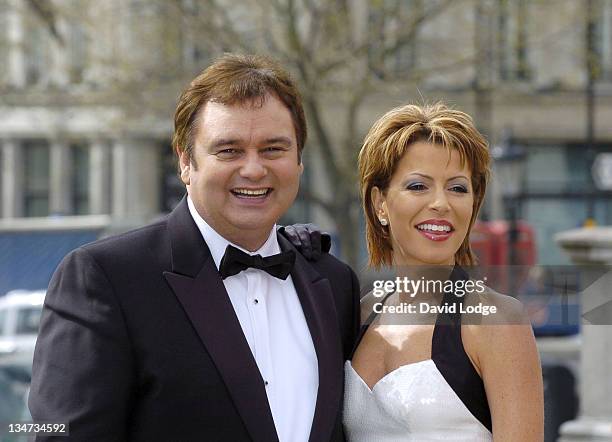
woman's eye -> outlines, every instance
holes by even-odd
[[[461,193],[468,193],[468,188],[462,185],[455,185],[450,188],[451,191]]]
[[[414,183],[407,185],[407,189],[409,190],[418,191],[426,190],[426,186],[422,183]]]

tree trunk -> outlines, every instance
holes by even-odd
[[[341,258],[348,264],[358,273],[362,267],[359,257],[361,248],[365,240],[361,232],[360,225],[360,221],[361,213],[358,207],[355,206],[353,194],[339,201],[336,209],[333,214],[335,221],[340,242]]]

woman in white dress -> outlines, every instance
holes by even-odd
[[[540,364],[531,327],[519,301],[486,288],[464,295],[434,286],[428,290],[407,291],[400,286],[383,298],[370,295],[362,302],[364,325],[351,361],[346,362],[344,424],[349,442],[431,441],[436,440],[469,441],[541,441],[543,437],[543,388]],[[359,156],[359,165],[370,265],[374,267],[392,266],[398,276],[425,281],[451,282],[454,288],[468,286],[469,275],[462,268],[476,263],[469,245],[469,234],[484,199],[490,160],[487,143],[467,114],[439,104],[430,106],[409,105],[393,109],[378,120],[367,135]],[[497,313],[486,315],[461,313],[481,303]],[[423,303],[432,306],[447,306],[439,313],[419,312]],[[383,307],[404,307],[399,315],[378,314]]]

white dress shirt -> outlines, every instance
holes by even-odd
[[[233,276],[225,278],[223,282],[241,327],[264,381],[268,400],[280,442],[307,442],[310,434],[316,403],[318,387],[318,367],[315,349],[298,296],[290,275],[285,281],[274,277],[262,270],[250,268]],[[252,255],[259,254],[264,257],[280,253],[275,226],[264,244],[258,251],[250,252],[225,239],[206,223],[196,210],[192,200],[188,197],[189,210],[211,252],[217,270],[226,248],[230,244]]]

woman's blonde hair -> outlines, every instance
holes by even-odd
[[[392,264],[392,245],[390,240],[388,227],[380,224],[372,199],[372,188],[377,187],[384,193],[387,189],[398,164],[410,145],[420,141],[424,141],[443,146],[449,150],[454,149],[458,151],[462,165],[467,164],[471,171],[474,196],[473,209],[467,235],[455,255],[455,262],[460,265],[473,265],[476,260],[469,243],[469,234],[483,202],[490,173],[490,157],[487,140],[476,128],[471,117],[466,113],[452,109],[441,103],[430,105],[406,105],[392,109],[381,117],[371,128],[365,139],[359,155],[360,190],[366,219],[366,234],[369,257],[369,265],[376,268]]]

